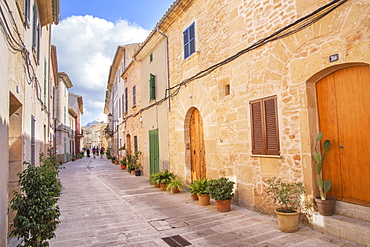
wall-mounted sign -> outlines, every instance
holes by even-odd
[[[334,54],[330,56],[329,59],[330,62],[334,62],[339,60],[339,54]]]

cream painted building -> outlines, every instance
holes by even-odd
[[[167,57],[168,53],[168,37],[158,30],[154,29],[145,42],[141,46],[134,56],[134,60],[138,62],[136,65],[140,67],[140,90],[141,106],[139,109],[150,107],[148,110],[144,111],[136,117],[132,117],[126,116],[125,121],[128,123],[132,122],[141,127],[141,137],[138,141],[142,155],[142,163],[144,176],[155,173],[165,169],[169,169],[170,151],[168,136],[169,135],[168,126],[168,120],[167,113],[171,106],[170,101],[160,101],[168,95],[169,81]],[[129,78],[129,71],[123,75]]]
[[[212,178],[225,176],[236,182],[236,195],[234,202],[244,207],[265,213],[271,214],[274,207],[266,192],[266,179],[276,176],[288,181],[304,182],[307,198],[317,195],[315,164],[312,155],[318,131],[324,132],[324,138],[333,141],[323,171],[324,177],[333,180],[330,195],[338,199],[336,213],[360,223],[351,228],[343,221],[313,215],[313,225],[316,229],[363,244],[368,244],[370,234],[362,234],[369,229],[355,230],[361,226],[361,221],[368,221],[370,201],[370,160],[367,154],[370,147],[370,100],[370,69],[369,1],[363,0],[315,0],[311,1],[297,0],[281,3],[275,1],[211,0],[176,0],[135,56],[139,59],[121,75],[124,79],[133,83],[141,79],[141,106],[123,118],[127,131],[143,129],[141,143],[145,147],[147,131],[157,127],[151,114],[156,106],[148,106],[146,76],[155,66],[151,67],[147,62],[152,51],[159,50],[161,42],[157,30],[168,37],[169,95],[155,99],[171,106],[158,109],[163,116],[168,113],[168,131],[169,169],[190,183],[201,176]]]
[[[52,139],[53,131],[50,117],[53,111],[53,99],[50,94],[56,82],[52,72],[52,51],[50,43],[51,24],[59,24],[59,1],[51,0],[47,1],[43,0],[33,1],[35,0],[15,1],[3,0],[0,2],[1,12],[0,17],[1,21],[0,56],[0,81],[2,89],[0,93],[0,143],[8,143],[8,148],[3,148],[0,157],[0,212],[0,246],[7,246],[9,224],[11,224],[14,215],[9,208],[9,203],[12,197],[12,190],[19,189],[17,182],[18,178],[16,174],[25,168],[24,161],[39,166],[39,155],[46,152]]]
[[[125,137],[126,139],[125,129],[123,126],[123,119],[134,106],[132,104],[132,99],[133,95],[136,95],[136,89],[127,86],[127,81],[120,76],[122,75],[131,62],[135,52],[139,46],[139,44],[128,44],[130,45],[118,46],[110,69],[107,86],[104,113],[108,115],[108,121],[106,134],[108,144],[111,149],[111,155],[116,157],[121,160],[125,152],[119,149],[125,145]]]
[[[90,149],[92,155],[92,148],[95,147],[101,148],[102,147],[107,148],[107,144],[105,136],[104,136],[107,123],[102,121],[90,125],[82,127],[83,136],[81,146],[81,152],[83,148],[87,148]]]

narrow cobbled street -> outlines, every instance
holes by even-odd
[[[114,165],[107,159],[98,157],[94,158],[85,158],[72,162],[66,163],[60,173],[64,188],[59,204],[61,208],[61,223],[56,232],[56,237],[50,243],[51,247],[100,246],[143,246],[147,247],[156,246],[277,246],[361,246],[353,243],[316,232],[302,225],[297,233],[283,233],[278,230],[277,220],[233,205],[230,213],[217,213],[213,199],[210,206],[199,206],[197,201],[192,201],[189,193],[171,194],[150,186],[146,177],[137,177],[121,170],[119,165]]]

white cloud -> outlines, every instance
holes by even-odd
[[[87,123],[102,117],[105,98],[105,93],[109,70],[113,57],[118,45],[122,45],[144,41],[149,33],[149,31],[137,25],[124,20],[120,20],[115,23],[102,19],[88,15],[84,16],[71,16],[61,21],[58,26],[53,26],[52,37],[52,41],[57,47],[59,71],[67,72],[74,86],[71,88],[71,92],[81,95],[83,98],[85,111],[82,120],[84,126]]]

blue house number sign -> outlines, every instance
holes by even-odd
[[[331,55],[329,58],[329,61],[332,62],[338,61],[339,59],[339,55],[337,54],[333,54],[335,55]]]

